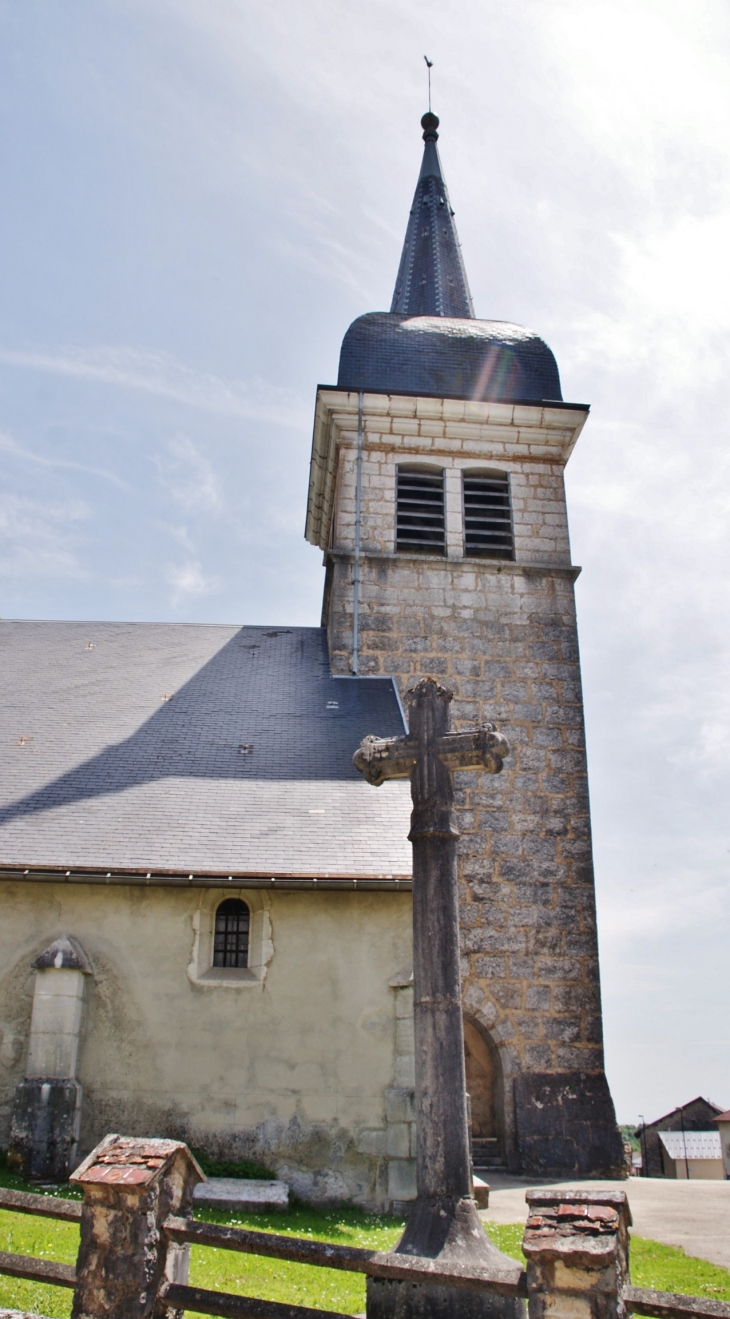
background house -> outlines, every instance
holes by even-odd
[[[641,1145],[642,1159],[642,1175],[649,1177],[665,1177],[686,1176],[686,1167],[680,1175],[675,1169],[678,1156],[678,1147],[669,1138],[671,1133],[689,1134],[702,1133],[717,1135],[716,1119],[723,1113],[721,1107],[699,1096],[686,1104],[675,1109],[649,1124],[643,1124],[634,1132]],[[691,1155],[687,1146],[687,1157],[690,1161],[690,1177],[692,1162],[696,1158],[707,1159],[708,1153],[699,1154],[700,1149],[710,1151],[710,1144],[699,1144],[696,1151],[693,1143]],[[697,1172],[695,1176],[715,1175]],[[720,1158],[719,1152],[711,1158]]]
[[[718,1124],[721,1143],[721,1149],[723,1161],[724,1176],[730,1180],[730,1110],[725,1110],[716,1120]]]
[[[664,1176],[681,1180],[699,1179],[710,1180],[725,1180],[719,1132],[691,1132],[659,1131],[660,1151],[664,1169]]]

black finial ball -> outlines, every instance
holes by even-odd
[[[421,125],[424,130],[423,136],[424,140],[432,139],[437,140],[438,136],[437,129],[440,123],[438,116],[429,111],[421,118]]]

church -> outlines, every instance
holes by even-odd
[[[317,388],[305,537],[322,550],[326,574],[320,627],[0,621],[3,751],[0,766],[0,1147],[32,1176],[61,1176],[108,1132],[181,1138],[215,1158],[254,1160],[275,1172],[302,1198],[403,1211],[416,1194],[411,926],[410,792],[406,781],[370,788],[351,763],[362,737],[405,732],[404,697],[427,674],[453,691],[452,726],[494,720],[512,748],[499,779],[472,770],[456,774],[464,1027],[474,1163],[535,1177],[622,1176],[623,1150],[605,1074],[580,666],[563,472],[590,409],[563,401],[556,359],[539,335],[516,324],[476,319],[437,146],[439,119],[430,112],[422,118],[424,151],[390,309],[360,316],[344,334],[337,383]]]

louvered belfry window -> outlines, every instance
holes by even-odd
[[[507,559],[514,558],[514,547],[509,482],[507,473],[465,475],[463,481],[465,554]]]
[[[236,968],[246,968],[248,964],[248,955],[250,912],[246,903],[238,899],[231,898],[223,901],[217,908],[215,920],[213,967]]]
[[[403,552],[444,554],[445,550],[444,480],[442,471],[428,471],[399,467],[397,471],[397,502],[396,549]]]

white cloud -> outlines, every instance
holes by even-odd
[[[308,424],[308,412],[302,402],[293,392],[258,381],[249,384],[241,381],[230,381],[208,372],[201,372],[186,366],[168,352],[147,352],[128,347],[101,347],[93,349],[67,348],[46,351],[0,348],[0,364],[81,378],[158,395],[213,414],[271,422],[291,427],[301,427],[303,420]]]
[[[726,63],[728,16],[723,0],[700,0],[694,5],[678,0],[597,0],[587,7],[581,0],[558,0],[550,5],[540,5],[541,23],[554,64],[561,71],[561,90],[581,114],[578,129],[600,152],[614,155],[622,170],[633,174],[641,187],[651,187],[667,165],[686,166],[680,152],[686,144],[696,159],[714,148],[720,161],[724,158],[724,127],[730,103]],[[669,138],[674,146],[673,158],[667,161],[661,148]],[[680,206],[686,203],[681,191],[675,199]]]
[[[174,525],[163,522],[158,522],[158,526],[164,531],[192,557],[196,551],[188,528],[184,525]]]
[[[89,509],[82,500],[72,500],[58,503],[41,501],[13,495],[4,495],[0,501],[0,577],[11,578],[84,579],[92,576],[78,560],[77,551],[82,537],[74,528],[89,517]]]
[[[659,876],[650,880],[643,875],[637,884],[636,876],[627,876],[621,888],[621,902],[602,911],[601,936],[604,948],[611,944],[622,960],[631,961],[633,944],[659,943],[669,935],[698,931],[727,919],[730,900],[726,883],[715,878],[709,880],[703,873],[701,864],[692,871],[672,869],[671,857],[663,858],[658,865]]]
[[[172,588],[171,599],[173,607],[177,608],[185,604],[192,598],[199,597],[213,593],[220,589],[220,584],[217,577],[205,574],[199,560],[187,559],[178,565],[168,564],[165,575],[166,579]]]
[[[167,442],[165,454],[155,456],[155,461],[161,480],[171,498],[187,511],[211,512],[220,508],[223,503],[218,479],[211,460],[186,435],[179,435]]]
[[[99,477],[112,483],[125,490],[129,489],[127,483],[114,473],[87,464],[65,459],[53,458],[38,454],[22,446],[9,435],[0,433],[0,451],[11,457],[49,469],[66,469]]]

